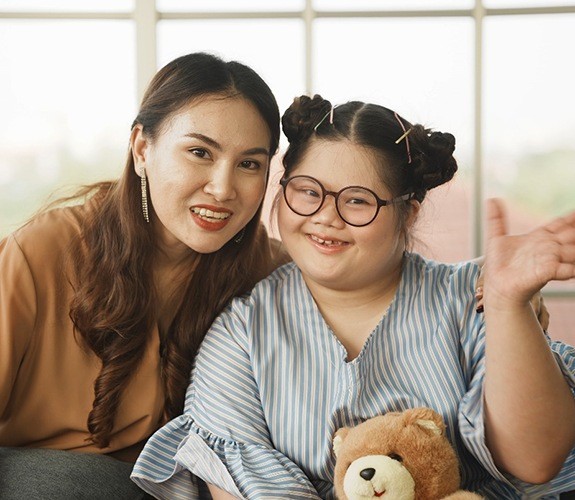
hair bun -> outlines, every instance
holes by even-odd
[[[455,138],[451,133],[435,132],[431,132],[428,136],[427,143],[425,149],[424,161],[421,167],[421,187],[427,190],[437,187],[451,180],[455,174],[458,168],[457,163],[453,155],[455,148]]]
[[[290,143],[307,138],[313,132],[314,128],[325,114],[331,109],[331,103],[327,100],[316,94],[313,98],[303,95],[295,98],[292,104],[285,112],[281,120],[284,133]]]
[[[432,132],[429,137],[429,152],[430,156],[439,158],[441,157],[445,158],[451,156],[455,149],[455,138],[452,134],[448,133],[440,132]]]

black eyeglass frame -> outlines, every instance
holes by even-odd
[[[414,197],[414,193],[408,193],[388,200],[382,199],[372,190],[363,186],[351,185],[343,188],[337,192],[327,190],[320,181],[311,176],[305,175],[298,175],[290,177],[283,177],[279,182],[283,189],[284,199],[291,211],[301,216],[311,216],[318,212],[322,207],[328,194],[334,197],[336,210],[340,218],[347,224],[354,227],[363,227],[368,225],[374,221],[378,215],[381,207],[399,203],[410,200]],[[342,215],[339,210],[338,199],[342,192],[351,188],[362,189],[372,194],[375,198],[377,202],[377,208],[372,219],[364,224],[356,224],[348,222]],[[298,212],[292,208],[287,198],[286,188],[290,181],[300,178],[308,179],[318,184],[322,191],[322,200],[318,207],[312,212],[308,214]]]

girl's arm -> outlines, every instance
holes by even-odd
[[[249,309],[255,306],[249,301],[237,299],[215,321],[202,343],[197,355],[190,385],[186,399],[185,415],[189,423],[189,434],[185,443],[179,447],[176,458],[178,463],[206,482],[211,492],[219,498],[226,499],[234,498],[229,492],[239,498],[247,497],[253,500],[276,497],[281,491],[281,498],[318,500],[319,496],[309,479],[295,462],[274,447],[260,396],[260,387],[252,364],[250,326],[250,317],[258,315]]]
[[[208,487],[213,500],[237,500],[237,497],[236,497],[217,487],[211,484],[208,484]]]
[[[486,254],[484,291],[486,328],[485,427],[487,444],[498,467],[527,482],[536,483],[547,482],[557,474],[575,443],[575,400],[568,384],[549,347],[538,320],[530,304],[533,294],[551,280],[566,280],[575,277],[575,212],[523,235],[508,236],[501,203],[491,199],[488,203],[488,237]]]

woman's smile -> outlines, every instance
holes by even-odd
[[[218,231],[227,225],[232,215],[232,212],[226,209],[221,208],[209,205],[195,205],[190,209],[193,221],[201,228],[210,231]]]

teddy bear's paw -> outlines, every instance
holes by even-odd
[[[481,500],[485,498],[475,493],[470,492],[461,490],[458,491],[447,496],[442,499],[443,500]]]

